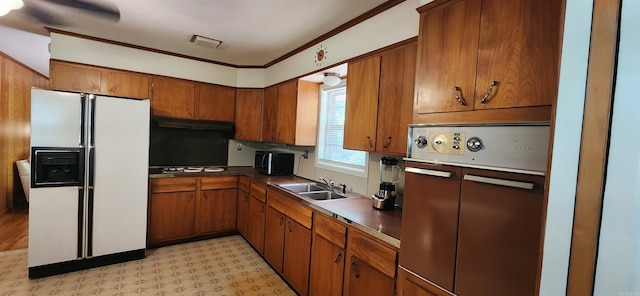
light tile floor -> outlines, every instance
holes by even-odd
[[[219,295],[296,295],[287,285],[249,245],[242,237],[237,235],[228,237],[212,239],[149,250],[145,259],[101,267],[33,280],[28,279],[27,262],[27,249],[0,252],[0,295]]]

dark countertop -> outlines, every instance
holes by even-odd
[[[198,177],[232,175],[241,175],[249,177],[256,181],[272,187],[285,193],[294,201],[300,202],[316,210],[331,216],[344,223],[348,224],[384,241],[399,249],[400,243],[401,220],[402,212],[400,209],[383,211],[373,208],[370,197],[362,196],[358,194],[348,193],[352,197],[327,201],[316,201],[304,198],[296,194],[278,187],[279,184],[307,182],[316,182],[316,181],[296,176],[271,176],[260,173],[256,171],[251,167],[227,167],[223,172],[209,173],[205,172],[197,173],[178,173],[168,174],[156,169],[150,169],[149,174],[149,178],[184,177]]]

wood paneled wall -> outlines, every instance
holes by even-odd
[[[12,209],[16,200],[16,207],[25,198],[20,186],[19,176],[15,164],[17,160],[29,158],[30,118],[30,91],[32,87],[48,88],[49,82],[48,78],[27,67],[0,51],[0,180],[0,215]],[[23,202],[21,206],[27,206]]]

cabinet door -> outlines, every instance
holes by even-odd
[[[297,92],[297,79],[281,84],[278,88],[277,121],[276,130],[276,142],[280,143],[295,145],[296,127]]]
[[[309,296],[342,295],[345,255],[345,251],[321,236],[315,234],[312,246],[312,252],[310,270],[310,278],[312,279],[309,284]]]
[[[201,191],[199,207],[198,232],[199,234],[203,234],[227,230],[233,230],[236,226],[236,211],[237,189],[219,189],[215,190],[205,190]]]
[[[561,25],[563,1],[547,0],[542,1],[534,0],[503,1],[499,0],[482,0],[480,31],[475,101],[475,109],[498,108],[549,105],[553,104],[557,97],[561,34]],[[493,81],[497,81],[487,99],[483,100]]]
[[[266,204],[253,197],[249,198],[248,212],[247,235],[247,239],[260,254],[264,253],[265,220]]]
[[[267,261],[272,265],[274,269],[281,273],[282,272],[284,253],[285,227],[285,215],[276,210],[268,206],[266,215],[265,232],[265,239],[264,256]]]
[[[452,0],[421,13],[420,27],[417,62],[416,96],[415,113],[430,113],[472,110],[474,105],[474,97],[478,41],[478,28],[480,21],[480,0]],[[487,21],[494,26],[501,17]]]
[[[240,190],[238,192],[237,215],[237,228],[239,232],[243,237],[247,238],[247,230],[249,198],[250,198],[249,193],[245,191]]]
[[[235,121],[236,127],[235,138],[238,140],[242,140],[261,141],[261,134],[262,130],[261,123],[262,102],[263,92],[262,90],[248,89],[238,89],[236,93],[236,100]]]
[[[154,116],[160,116],[182,118],[194,118],[194,109],[195,87],[194,83],[182,80],[156,77],[153,81],[153,89],[151,101],[152,112]]]
[[[149,241],[153,242],[188,237],[194,235],[195,211],[195,192],[171,192],[167,193],[155,193],[151,194],[149,217]]]
[[[380,56],[376,56],[348,64],[348,73],[346,96],[344,136],[343,148],[366,151],[374,151],[376,143],[376,128],[378,104],[379,79],[380,75]]]
[[[311,247],[311,231],[287,216],[287,227],[285,236],[284,259],[283,273],[285,277],[296,291],[301,295],[307,295],[308,291]]]
[[[102,74],[101,70],[95,68],[69,64],[61,62],[53,61],[52,60],[50,72],[51,84],[52,89],[58,90],[77,91],[82,92],[97,93],[101,93],[101,84]]]
[[[229,87],[207,84],[199,84],[198,94],[198,98],[196,101],[196,110],[195,117],[199,119],[222,121],[234,121],[235,105],[235,91],[233,88]]]
[[[149,77],[146,75],[137,74],[119,71],[112,71],[106,70],[104,74],[105,76],[105,81],[102,85],[106,87],[103,92],[111,96],[138,98],[144,99],[149,98]]]
[[[275,143],[277,140],[276,136],[277,126],[278,98],[279,90],[277,86],[272,86],[265,89],[263,102],[262,117],[263,115],[262,124],[262,139],[263,141]]]
[[[376,151],[388,154],[397,154],[404,155],[407,151],[407,144],[408,124],[412,122],[414,93],[415,69],[417,47],[416,42],[412,44],[383,53],[381,57],[381,70],[379,95],[378,104],[377,132]]]
[[[344,291],[344,295],[394,295],[394,280],[371,266],[361,259],[355,256],[350,256],[348,264],[347,277]]]

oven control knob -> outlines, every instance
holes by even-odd
[[[483,143],[481,139],[477,137],[472,137],[468,139],[466,143],[467,147],[468,150],[472,152],[476,152],[480,150],[484,147]]]
[[[419,136],[414,142],[418,148],[423,148],[427,146],[427,138],[424,136]]]

